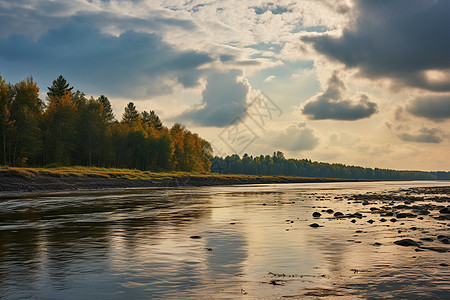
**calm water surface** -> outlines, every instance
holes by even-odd
[[[0,299],[36,298],[41,299],[178,299],[182,298],[255,299],[291,299],[323,296],[327,298],[396,299],[450,299],[450,271],[442,263],[450,264],[449,254],[430,251],[416,252],[414,248],[398,246],[392,243],[400,237],[418,238],[448,233],[448,221],[438,221],[427,215],[423,220],[407,219],[394,223],[367,223],[367,219],[374,218],[367,207],[359,203],[349,202],[339,196],[359,193],[378,192],[418,186],[450,185],[449,182],[374,182],[362,183],[291,184],[159,189],[136,189],[44,195],[12,195],[0,197]],[[368,216],[353,223],[348,219],[337,220],[330,218],[325,214],[319,219],[313,219],[312,212],[329,208],[345,213],[359,211]],[[324,227],[314,228],[307,226],[315,221]],[[434,241],[430,245],[443,246]],[[413,225],[419,230],[409,230]]]

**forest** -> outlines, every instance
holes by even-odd
[[[120,120],[116,120],[110,102],[106,96],[102,95],[95,100],[92,96],[88,99],[83,92],[74,90],[63,76],[59,76],[48,89],[45,101],[39,99],[39,88],[31,76],[15,84],[7,83],[0,75],[0,165],[19,167],[25,166],[40,167],[75,166],[87,166],[162,171],[210,172],[223,174],[278,175],[310,177],[365,179],[393,179],[397,180],[426,179],[450,179],[450,172],[436,172],[402,171],[325,163],[302,159],[287,159],[280,150],[269,155],[250,156],[246,153],[242,158],[236,154],[225,157],[213,157],[213,151],[210,143],[189,130],[182,124],[176,123],[170,128],[163,125],[157,114],[153,111],[138,112],[133,102],[129,102],[125,108]]]
[[[248,154],[244,154],[242,158],[235,154],[224,158],[215,156],[212,160],[211,172],[226,174],[270,175],[279,175],[309,177],[339,178],[356,179],[378,179],[401,180],[420,180],[449,179],[450,172],[434,172],[408,171],[400,171],[387,169],[371,168],[367,168],[334,163],[333,164],[313,161],[306,159],[285,159],[283,152],[278,151],[272,155],[249,156]]]
[[[154,111],[138,112],[133,102],[128,103],[120,120],[116,120],[109,99],[103,95],[96,99],[92,97],[88,99],[84,93],[78,90],[73,93],[73,89],[63,76],[58,76],[49,88],[45,102],[39,98],[39,88],[31,76],[15,84],[7,83],[0,75],[0,165],[11,166],[65,166],[72,165],[123,168],[146,170],[168,170],[194,172],[210,172],[212,148],[209,142],[186,129],[184,125],[177,123],[170,128],[164,126]]]

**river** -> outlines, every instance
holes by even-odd
[[[371,214],[370,205],[348,199],[345,195],[386,192],[421,186],[450,186],[449,182],[351,182],[345,183],[286,184],[236,186],[135,189],[44,194],[21,194],[0,196],[0,299],[211,299],[315,299],[319,297],[361,299],[448,299],[450,292],[449,252],[444,253],[399,246],[393,243],[400,238],[412,238],[416,239],[448,233],[448,220],[435,220],[436,211],[421,219],[407,218],[398,222],[379,222],[379,216]],[[326,212],[327,208],[345,213],[359,211],[365,216],[352,222],[350,218],[336,219]],[[434,239],[429,245],[447,246]],[[312,218],[312,212],[321,212],[321,218]],[[307,225],[315,222],[321,227],[313,228]],[[376,220],[371,225],[368,219]]]

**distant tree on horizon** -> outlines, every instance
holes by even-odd
[[[281,151],[276,151],[272,156],[268,155],[250,156],[246,154],[241,158],[238,154],[229,155],[223,158],[216,156],[212,159],[212,163],[211,172],[226,174],[268,175],[281,175],[307,177],[336,178],[361,179],[399,179],[403,180],[420,179],[428,180],[437,178],[437,176],[431,172],[409,171],[403,171],[375,168],[367,168],[356,166],[351,166],[338,163],[326,163],[314,161],[314,162],[309,159],[286,159],[284,155]]]

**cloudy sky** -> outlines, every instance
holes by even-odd
[[[10,82],[17,82],[31,75],[36,79],[45,100],[46,88],[60,73],[76,88],[91,96],[106,95],[112,102],[116,117],[120,118],[127,102],[134,101],[139,110],[155,110],[168,126],[178,121],[212,142],[217,154],[271,154],[278,149],[291,157],[374,167],[423,170],[450,170],[450,1],[446,0],[306,0],[302,1],[184,0],[14,0],[0,0],[0,75]]]

